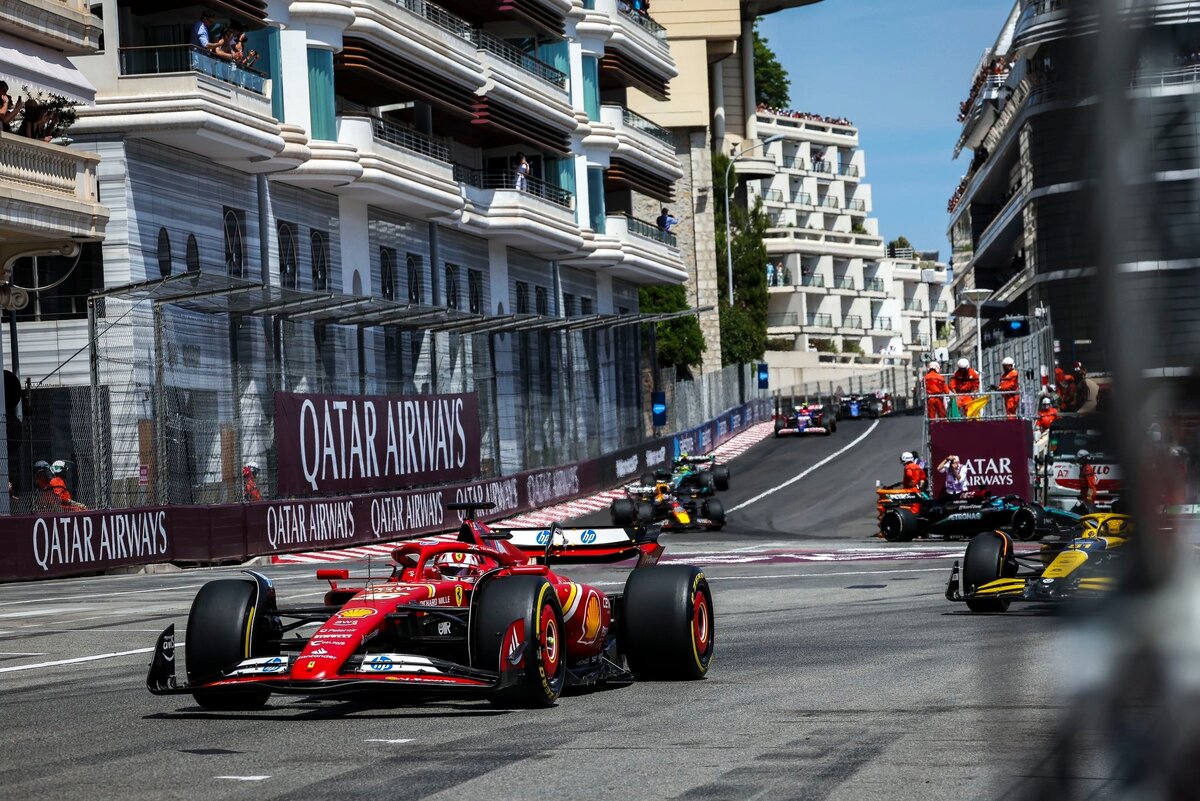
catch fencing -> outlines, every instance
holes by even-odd
[[[836,379],[817,380],[772,392],[775,396],[801,399],[811,402],[831,402],[847,395],[857,394],[861,395],[886,394],[891,395],[894,411],[900,411],[910,407],[914,394],[912,368],[906,364],[884,367],[877,371],[857,373]]]

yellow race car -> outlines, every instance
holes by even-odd
[[[961,566],[955,561],[946,590],[946,599],[953,601],[965,601],[972,612],[986,613],[1006,611],[1012,601],[1053,602],[1102,596],[1111,591],[1115,585],[1123,547],[1134,533],[1133,520],[1127,515],[1104,513],[1083,516],[1079,521],[1080,529],[1070,541],[1043,544],[1038,552],[1027,555],[1016,555],[1011,537],[1000,531],[980,533],[969,542]]]

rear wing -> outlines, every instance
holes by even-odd
[[[637,558],[640,565],[655,563],[663,550],[657,541],[660,528],[656,526],[623,528],[564,528],[554,526],[540,529],[490,529],[494,534],[505,536],[510,544],[531,555],[549,559],[559,563],[605,563]]]

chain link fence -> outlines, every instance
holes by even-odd
[[[916,392],[911,367],[906,364],[884,367],[877,371],[858,373],[835,379],[817,380],[778,390],[771,394],[781,397],[803,399],[811,402],[831,402],[847,395],[889,394],[892,398],[894,411],[901,411],[910,407]]]

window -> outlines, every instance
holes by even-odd
[[[536,287],[535,295],[536,313],[543,316],[548,315],[549,311],[548,300],[548,293],[545,287]]]
[[[412,254],[407,254],[408,292],[408,302],[414,304],[419,304],[423,302],[423,297],[421,269],[421,261],[419,256]]]
[[[43,321],[86,318],[88,294],[103,286],[104,269],[102,248],[99,242],[82,243],[78,257],[51,256],[25,257],[16,259],[12,265],[12,282],[18,286],[40,291],[30,293],[29,303],[22,309],[12,312],[18,321],[35,320]],[[17,420],[10,417],[10,424]]]
[[[454,310],[458,310],[460,305],[459,269],[456,265],[447,264],[445,268],[445,288],[446,308]]]
[[[312,284],[314,290],[328,290],[329,286],[328,264],[329,260],[329,248],[327,235],[322,231],[311,230],[311,262]]]
[[[164,227],[159,230],[157,246],[157,260],[161,276],[165,278],[171,275],[172,269],[172,258],[170,240],[167,230]]]
[[[568,318],[575,316],[575,296],[570,293],[564,293],[563,298],[563,316]]]
[[[225,267],[228,275],[241,278],[243,274],[246,253],[244,236],[245,224],[245,211],[226,207],[223,212],[224,232]]]
[[[277,233],[279,252],[279,267],[280,285],[285,288],[297,288],[298,272],[298,257],[295,228],[293,224],[281,221],[277,223]]]
[[[587,316],[593,314],[593,299],[586,297],[580,297],[580,314],[583,316]]]
[[[482,273],[478,270],[472,269],[468,271],[468,295],[469,311],[475,314],[479,314],[483,313],[483,300]]]
[[[395,262],[396,256],[395,250],[382,246],[379,250],[380,262],[381,294],[384,299],[395,300],[396,292]]]
[[[600,119],[601,97],[600,99],[599,60],[596,56],[584,56],[582,60],[583,72],[583,91],[585,111],[589,120],[596,121]]]
[[[189,234],[186,242],[185,263],[188,272],[200,272],[200,259],[198,249],[197,241],[194,234]]]
[[[311,127],[311,139],[331,141],[336,140],[336,111],[334,91],[333,56],[332,51],[315,48],[308,48],[308,61]]]
[[[605,204],[604,171],[600,168],[589,167],[587,171],[588,183],[588,198],[590,217],[590,228],[597,233],[605,233],[606,215]]]
[[[517,281],[515,288],[516,296],[515,300],[516,308],[516,313],[521,314],[528,314],[530,310],[529,305],[529,296],[528,285],[524,282]]]

